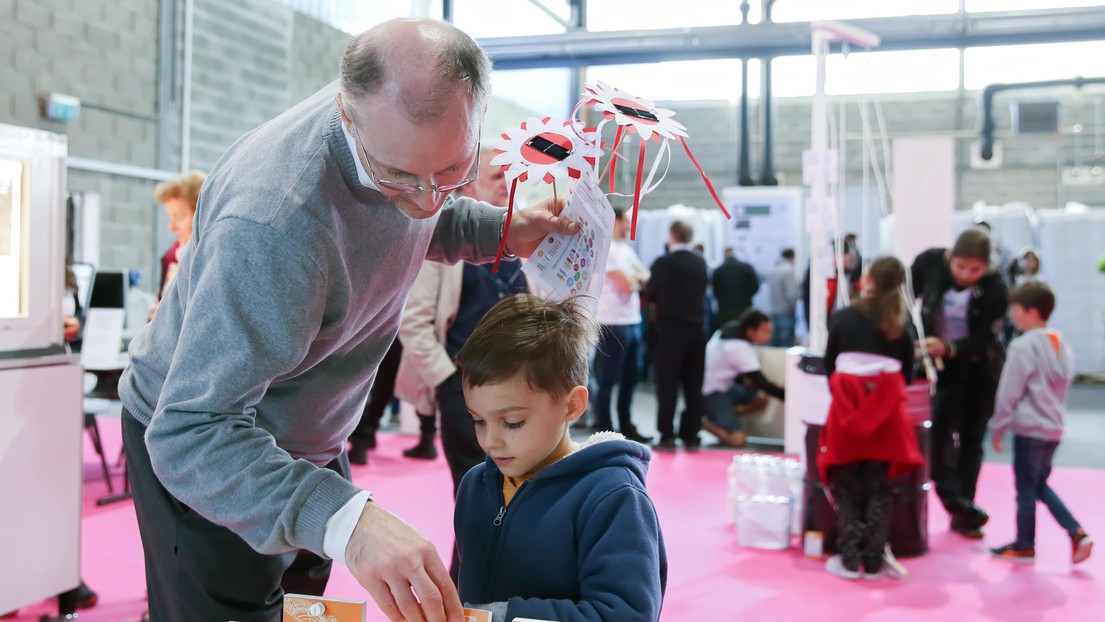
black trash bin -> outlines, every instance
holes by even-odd
[[[892,507],[888,543],[896,556],[905,558],[919,556],[928,552],[928,496],[933,484],[929,483],[931,443],[928,382],[918,382],[907,388],[907,409],[912,417],[923,462],[919,470],[891,479]],[[803,531],[821,531],[823,551],[829,554],[836,554],[837,517],[820,476],[816,461],[822,425],[808,424],[805,441],[807,462],[804,480]]]

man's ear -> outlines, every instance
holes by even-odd
[[[577,386],[569,391],[566,400],[566,421],[571,422],[575,421],[581,417],[586,411],[589,400],[589,392],[587,388],[583,386]]]
[[[345,110],[342,94],[339,90],[339,92],[335,94],[335,99],[337,104],[343,121],[347,126],[351,124],[351,120]]]

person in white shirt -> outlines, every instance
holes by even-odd
[[[613,236],[606,267],[604,286],[600,296],[597,318],[601,326],[600,339],[595,358],[595,370],[598,377],[598,392],[595,400],[596,430],[614,430],[611,412],[611,401],[614,387],[618,385],[618,430],[628,439],[647,444],[651,439],[639,433],[631,419],[631,407],[634,389],[638,378],[638,354],[641,341],[641,313],[639,292],[649,278],[649,272],[630,245],[625,241],[628,225],[623,210],[616,210]]]
[[[754,347],[768,344],[772,337],[772,324],[767,315],[755,309],[749,309],[738,320],[727,323],[717,330],[707,344],[703,388],[704,415],[702,422],[703,429],[717,437],[723,445],[739,447],[745,445],[747,440],[738,416],[764,408],[769,395],[781,400],[786,397],[783,388],[770,382],[763,375],[759,359]]]

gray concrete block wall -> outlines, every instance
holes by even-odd
[[[233,142],[249,131],[281,113],[291,105],[292,11],[268,0],[248,0],[233,3],[220,0],[197,0],[194,5],[194,23],[192,105],[191,168],[207,171]]]
[[[351,37],[347,34],[301,14],[294,14],[292,52],[291,104],[302,100],[339,77],[340,60]]]

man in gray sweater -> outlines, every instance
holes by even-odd
[[[277,620],[284,591],[322,595],[333,559],[345,563],[390,620],[460,621],[462,614],[456,592],[433,544],[350,482],[345,443],[364,406],[366,390],[396,333],[407,293],[423,260],[486,262],[495,256],[502,236],[505,211],[466,198],[446,202],[450,191],[475,179],[479,136],[490,88],[490,60],[471,38],[445,22],[404,18],[383,23],[353,39],[343,57],[340,80],[235,142],[211,172],[200,195],[190,246],[154,320],[131,342],[131,362],[121,381],[124,439],[145,555],[152,620]],[[515,215],[505,250],[527,256],[548,232],[575,233],[577,226],[558,217],[562,202],[547,201]]]

